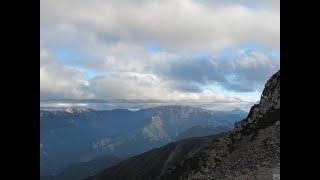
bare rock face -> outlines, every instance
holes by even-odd
[[[217,143],[181,163],[179,167],[173,168],[157,179],[177,179],[182,180],[186,179],[191,180],[200,179],[198,180],[217,179],[221,180],[226,179],[238,180],[251,179],[272,179],[273,174],[280,174],[280,70],[270,78],[266,84],[259,104],[253,106],[247,118],[236,124],[234,130],[229,132]]]

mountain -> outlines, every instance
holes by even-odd
[[[201,180],[216,179],[232,179],[236,180],[245,179],[272,179],[273,174],[280,173],[280,70],[270,78],[265,85],[259,104],[255,104],[250,110],[249,115],[243,120],[237,123],[232,131],[227,132],[223,137],[219,138],[215,135],[203,137],[187,139],[166,145],[160,148],[149,151],[129,159],[115,166],[109,168],[95,176],[87,178],[91,180],[128,180],[133,178],[136,180],[147,180],[151,179],[160,180],[190,180],[197,179]]]
[[[137,111],[130,111],[126,109],[119,109],[108,111],[96,111],[91,109],[81,108],[68,108],[64,110],[54,111],[50,111],[40,110],[40,164],[41,176],[55,175],[60,174],[69,166],[76,163],[88,162],[98,157],[105,156],[114,156],[123,159],[139,154],[151,149],[159,147],[174,141],[179,134],[192,127],[197,125],[205,127],[222,127],[226,129],[231,129],[234,124],[231,118],[211,112],[207,110],[185,106],[162,106],[146,109],[141,109]]]
[[[204,127],[197,125],[196,125],[179,134],[174,140],[177,141],[184,139],[190,138],[193,137],[200,137],[207,136],[215,134],[219,134],[219,133],[228,131],[230,129],[224,126],[210,127]]]

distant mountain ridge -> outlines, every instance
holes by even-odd
[[[214,113],[207,110],[185,106],[161,106],[147,109],[141,109],[137,111],[130,111],[126,109],[119,109],[107,111],[96,111],[92,109],[82,108],[69,108],[59,111],[48,111],[40,110],[40,162],[42,175],[50,175],[50,171],[56,174],[62,173],[64,168],[73,163],[86,162],[94,159],[99,156],[115,156],[123,159],[164,145],[172,141],[182,132],[194,126],[199,125],[204,127],[208,126],[230,128],[234,125],[234,117],[228,118],[228,113],[224,114]]]

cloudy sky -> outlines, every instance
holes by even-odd
[[[250,106],[258,101],[265,83],[271,75],[280,69],[280,0],[132,0],[41,0],[40,69],[40,104],[42,108],[60,108],[70,106],[88,106],[95,109],[103,109],[126,108],[134,109],[171,104],[177,104],[190,105],[210,109],[231,109],[236,107],[248,110]]]

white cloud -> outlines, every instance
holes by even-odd
[[[196,102],[194,103],[201,102],[219,102],[240,101],[235,98],[224,95],[225,94],[214,93],[210,91],[203,91],[195,93],[189,92],[183,92],[178,89],[174,89],[171,85],[176,82],[168,80],[164,80],[157,77],[153,75],[147,74],[127,74],[123,75],[102,76],[94,78],[90,80],[90,84],[95,94],[98,99],[103,100],[114,102],[119,102],[123,101],[128,102]]]
[[[188,92],[181,91],[180,89],[175,87],[177,83],[169,79],[164,79],[152,74],[130,73],[120,73],[104,76],[99,76],[89,79],[84,74],[81,70],[75,68],[71,68],[59,63],[51,53],[42,48],[41,53],[40,82],[40,89],[42,104],[42,108],[51,107],[67,107],[72,105],[79,106],[89,106],[88,103],[108,102],[116,107],[120,106],[116,104],[127,103],[138,104],[143,107],[152,104],[184,104],[197,105],[206,104],[208,105],[217,104],[224,106],[227,104],[232,105],[242,105],[244,102],[236,98],[220,93],[215,93],[210,91]]]
[[[40,55],[41,59],[40,76],[40,87],[42,100],[73,100],[81,102],[95,101],[102,101],[112,103],[147,103],[175,103],[196,105],[205,104],[209,106],[213,104],[223,106],[239,105],[245,103],[235,97],[226,95],[229,92],[221,93],[214,92],[203,89],[200,86],[213,83],[233,91],[251,91],[262,90],[264,82],[279,68],[279,60],[268,56],[260,52],[254,51],[245,52],[241,51],[232,59],[228,61],[222,62],[210,59],[182,61],[177,58],[172,58],[172,60],[160,61],[154,64],[149,64],[151,73],[142,70],[137,72],[130,72],[131,68],[136,66],[135,61],[127,61],[128,65],[123,65],[124,69],[120,69],[110,75],[103,75],[90,78],[86,77],[83,71],[79,69],[66,66],[58,62],[53,55],[47,49],[42,49]],[[244,100],[254,102],[256,97],[243,96]],[[228,79],[228,75],[233,75],[233,79]],[[139,62],[143,66],[143,61]],[[223,72],[218,70],[223,68]],[[114,65],[113,68],[118,67]],[[206,77],[204,82],[204,76]]]
[[[110,0],[106,1],[94,0],[89,1],[79,0],[41,0],[41,23],[40,82],[41,100],[50,104],[49,100],[62,101],[74,101],[78,103],[102,101],[109,102],[108,106],[117,107],[122,103],[131,107],[139,106],[143,107],[162,103],[166,104],[177,103],[211,107],[235,107],[245,103],[228,94],[228,91],[249,92],[262,90],[264,82],[275,72],[279,69],[279,58],[270,56],[261,51],[240,51],[230,59],[223,61],[210,57],[227,48],[239,49],[239,45],[248,42],[256,42],[273,50],[278,50],[280,42],[280,22],[279,1],[274,0],[264,1],[242,0],[238,1],[206,0],[164,0],[160,1],[150,0]],[[65,62],[59,62],[53,53],[56,48],[72,48],[74,52],[72,57]],[[228,90],[223,93],[219,93],[206,90],[201,87],[212,84],[217,84]],[[86,77],[84,69],[103,72],[112,72],[111,75],[103,75],[92,78]],[[191,56],[193,51],[209,52],[206,58],[195,58]],[[146,49],[145,44],[151,42],[157,43],[161,49],[153,51]],[[247,100],[257,101],[254,96],[239,96]]]
[[[40,96],[41,100],[50,99],[76,99],[81,98],[85,99],[90,98],[94,98],[94,95],[88,92],[85,88],[88,86],[88,82],[83,72],[78,69],[70,67],[65,66],[57,61],[52,53],[46,49],[41,49],[40,56]]]
[[[257,51],[240,51],[233,59],[227,62],[227,66],[225,68],[229,70],[228,76],[231,77],[227,83],[224,83],[224,87],[231,89],[242,91],[253,91],[257,90],[262,91],[265,83],[272,75],[280,69],[280,61],[279,57],[268,56],[267,54]]]
[[[101,1],[97,0],[87,1],[75,1],[71,0],[61,1],[42,0],[41,7],[41,22],[43,26],[51,26],[64,24],[68,24],[76,26],[82,29],[89,29],[90,32],[95,32],[100,38],[107,37],[117,40],[122,40],[143,41],[154,40],[163,44],[164,46],[176,49],[208,49],[214,51],[229,47],[235,46],[244,41],[248,40],[261,42],[274,48],[279,48],[280,38],[280,12],[266,9],[254,9],[240,4],[230,3],[226,4],[219,1],[214,1],[211,6],[207,6],[204,2],[191,0],[173,0],[153,1],[147,0]]]

